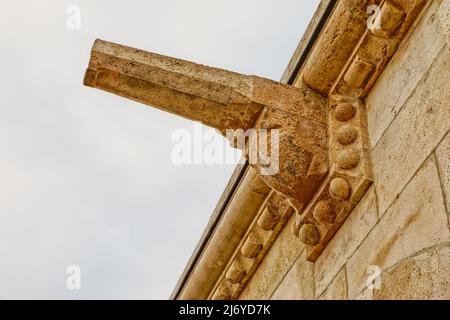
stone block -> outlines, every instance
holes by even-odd
[[[450,128],[450,84],[450,55],[447,50],[443,49],[441,53],[407,102],[405,106],[392,123],[372,152],[372,156],[376,188],[380,213],[383,214],[414,174],[433,151],[446,134]]]
[[[366,102],[368,116],[369,136],[372,147],[375,146],[396,115],[397,115],[434,60],[445,45],[444,34],[439,21],[436,16],[439,6],[437,2],[434,2],[422,18],[415,31],[409,38],[405,40],[380,77],[368,96]]]
[[[448,0],[441,0],[441,4],[439,10],[439,18],[443,29],[445,33],[445,37],[447,45],[448,46],[450,46],[450,1]]]
[[[382,273],[381,278],[381,289],[374,289],[374,296],[375,300],[389,299],[390,300],[406,299],[423,300],[450,299],[450,247],[447,246],[442,248],[434,248],[418,255],[404,260],[387,271]]]
[[[363,240],[378,221],[376,203],[376,198],[373,186],[366,194],[347,219],[335,236],[330,242],[317,261],[314,266],[315,287],[316,295],[321,295],[331,281],[345,264]]]
[[[289,222],[284,228],[270,249],[265,256],[260,265],[244,289],[239,298],[239,299],[250,300],[254,299],[258,300],[270,298],[275,290],[301,254],[305,247],[297,237],[291,232],[292,225],[295,221],[295,216],[292,216]]]
[[[306,261],[306,252],[304,251],[297,260],[273,294],[271,298],[273,300],[310,300],[314,299],[314,288],[313,267],[313,263]]]
[[[436,165],[434,159],[430,158],[406,187],[347,263],[348,292],[351,299],[359,295],[365,288],[367,282],[369,266],[378,266],[382,271],[387,269],[406,258],[423,250],[444,242],[449,239],[449,231],[447,223],[447,215],[445,209]]]
[[[441,142],[436,151],[436,156],[440,174],[443,191],[445,198],[446,205],[447,211],[450,215],[450,134],[447,134],[446,138]]]
[[[355,300],[373,300],[373,289],[366,288],[363,292],[356,297]]]
[[[347,280],[346,275],[345,268],[342,268],[335,278],[324,292],[319,298],[319,300],[346,300],[347,298]]]

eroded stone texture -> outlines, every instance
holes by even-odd
[[[263,206],[258,210],[260,214],[256,216],[249,230],[249,236],[246,241],[240,249],[238,248],[225,269],[225,276],[220,278],[217,282],[218,285],[225,283],[229,283],[232,290],[232,299],[238,299],[242,291],[246,286],[248,282],[252,277],[266,254],[270,249],[280,232],[286,224],[294,211],[293,207],[289,205],[285,198],[278,193],[272,191],[268,196]],[[271,207],[275,208],[279,215],[276,225],[267,230],[261,228],[257,223],[260,216],[266,212],[263,208]],[[249,242],[255,249],[255,245],[260,241],[261,245],[260,250],[256,256],[249,257],[248,246]],[[215,289],[212,289],[212,297],[215,293]],[[252,235],[257,237],[253,239]],[[212,298],[211,295],[207,298]]]
[[[336,199],[339,200],[345,200],[349,198],[350,194],[350,187],[348,182],[344,179],[340,177],[338,177],[333,179],[330,183],[330,187],[329,191],[331,196]]]
[[[243,245],[241,249],[241,252],[244,257],[249,258],[254,258],[258,255],[261,250],[263,246],[261,241],[257,235],[253,232],[251,233],[250,233]]]
[[[337,275],[333,280],[325,291],[319,298],[319,300],[343,300],[347,299],[347,279],[345,269],[344,267]]]
[[[450,128],[450,103],[450,55],[445,49],[441,53],[407,102],[402,110],[386,131],[372,153],[373,165],[380,210],[381,215],[385,211],[420,166],[431,153],[446,134]]]
[[[381,211],[377,213],[377,201],[374,186],[362,199],[332,239],[328,238],[315,265],[306,261],[308,254],[303,244],[291,232],[295,218],[282,230],[278,225],[277,206],[259,209],[270,188],[258,177],[251,181],[245,176],[224,217],[215,230],[212,238],[214,244],[205,247],[178,298],[199,299],[210,297],[218,299],[240,298],[245,299],[342,299],[349,298],[366,299],[409,298],[448,298],[449,250],[438,244],[449,240],[449,232],[442,191],[449,197],[449,156],[448,139],[442,140],[449,128],[449,14],[450,0],[436,0],[412,33],[376,84],[368,98],[370,139],[373,146],[376,185]],[[327,95],[334,83],[340,95],[364,98],[395,51],[400,40],[410,27],[424,0],[392,0],[383,2],[384,16],[379,30],[367,31],[367,7],[382,1],[341,0],[337,5],[328,23],[307,60],[296,88],[253,76],[246,76],[101,41],[95,42],[85,83],[162,109],[216,128],[223,133],[228,129],[281,129],[280,174],[263,178],[267,184],[293,199],[297,209],[307,204],[330,166],[349,173],[342,179],[330,174],[331,186],[325,190],[332,195],[313,203],[311,219],[320,225],[333,224],[336,217],[335,205],[327,206],[327,201],[356,204],[360,198],[352,202],[355,187],[348,182],[357,175],[353,170],[364,162],[365,157],[351,149],[362,138],[367,139],[366,131],[355,131],[350,122],[340,127],[336,132],[328,130],[329,140],[339,144],[339,152],[327,159],[327,122],[325,118],[325,98],[313,92],[301,82]],[[378,265],[383,270],[382,289],[375,292],[365,288],[368,265]],[[327,112],[339,121],[346,122],[360,114],[350,103],[340,103]],[[256,212],[262,212],[261,219],[254,219],[257,235],[246,232]],[[304,232],[303,242],[314,242],[314,232]],[[265,248],[269,238],[273,246]],[[235,252],[243,256],[234,260]],[[265,185],[255,190],[252,185]],[[273,237],[274,229],[281,234]],[[437,163],[441,174],[439,182]]]
[[[310,223],[303,224],[300,229],[299,238],[304,244],[313,245],[317,243],[320,237],[318,229],[315,225]]]
[[[240,261],[234,261],[230,268],[229,269],[226,274],[226,279],[232,284],[237,284],[241,282],[245,275],[245,271]]]
[[[258,220],[258,226],[267,231],[271,230],[275,227],[278,222],[280,218],[280,214],[278,211],[277,207],[276,207],[272,205],[268,205],[264,210],[261,216]]]
[[[414,257],[404,260],[381,274],[381,289],[374,289],[374,299],[379,300],[386,299],[390,300],[407,299],[415,299],[430,300],[441,299],[446,300],[450,299],[450,246],[445,246],[431,249]]]
[[[330,108],[328,114],[329,124],[330,173],[313,199],[300,215],[293,231],[297,234],[303,230],[305,224],[314,224],[319,230],[319,239],[316,244],[301,236],[301,240],[307,245],[307,259],[315,262],[325,248],[351,212],[364,195],[372,183],[373,179],[371,167],[366,128],[367,128],[364,106],[362,100],[335,95],[330,100],[329,104]],[[333,221],[326,221],[317,215],[316,208],[322,202],[328,202],[333,208]],[[344,108],[351,102],[354,108],[353,116],[348,120],[344,122],[336,119],[335,111],[342,104]],[[346,145],[339,143],[339,138],[343,128],[350,128],[356,132],[355,140],[351,143]]]
[[[337,132],[337,141],[342,145],[349,145],[351,144],[357,139],[358,135],[358,131],[351,125],[343,125]]]
[[[409,39],[405,41],[398,51],[389,63],[372,89],[366,100],[369,130],[369,136],[372,147],[376,145],[384,132],[403,106],[424,75],[440,52],[445,45],[445,40],[443,30],[437,17],[439,6],[438,1],[434,1],[426,13],[421,19],[415,31],[411,35]]]
[[[336,106],[335,111],[335,116],[338,121],[345,122],[349,120],[355,116],[356,110],[354,106],[350,103],[341,103]]]
[[[362,293],[355,298],[355,300],[372,300],[374,299],[373,294],[373,289],[367,288],[362,292]]]
[[[382,2],[380,11],[372,26],[372,20],[378,10],[377,6],[366,8],[375,13],[366,19],[367,27],[371,26],[371,32],[365,32],[359,41],[356,52],[350,58],[348,65],[330,92],[357,97],[366,97],[389,61],[396,51],[399,45],[422,9],[428,0],[391,0]],[[360,4],[362,1],[355,1]]]
[[[328,158],[326,133],[327,129],[325,112],[326,99],[304,86],[296,87],[254,76],[248,76],[156,54],[100,40],[96,40],[92,49],[90,63],[84,79],[85,85],[105,90],[161,109],[215,128],[225,135],[227,129],[240,130],[256,129],[259,135],[259,129],[279,129],[279,147],[267,141],[269,157],[274,150],[279,150],[279,171],[265,175],[266,165],[260,161],[252,164],[269,185],[291,198],[301,207],[309,201],[328,171]]]
[[[450,214],[450,132],[439,146],[436,151],[436,156],[440,174],[442,187],[446,201],[447,212]]]
[[[315,290],[317,295],[321,295],[328,286],[331,281],[348,260],[363,240],[378,221],[375,195],[373,186],[366,194],[356,207],[330,242],[316,262],[314,266]]]
[[[338,165],[340,169],[347,170],[355,168],[358,164],[361,158],[361,157],[357,151],[353,149],[349,149],[341,152],[338,156]]]
[[[322,200],[317,203],[314,208],[313,213],[314,218],[318,221],[322,223],[333,223],[335,219],[336,215],[336,213],[333,206],[330,201],[328,201]]]
[[[280,234],[264,258],[257,270],[244,289],[239,298],[244,300],[253,299],[269,299],[275,290],[282,281],[284,277],[301,254],[305,247],[293,233],[291,232],[292,226],[295,221],[294,217],[291,217],[290,221]],[[303,258],[306,259],[306,258],[303,252]]]
[[[382,218],[369,234],[347,263],[347,271],[349,295],[351,299],[360,294],[366,285],[368,274],[368,266],[378,266],[381,270],[385,270],[411,255],[424,249],[432,247],[449,240],[449,231],[447,221],[447,215],[444,207],[442,194],[436,165],[433,159],[429,159],[406,187]]]
[[[390,1],[386,1],[375,20],[375,22],[372,27],[371,30],[374,34],[381,37],[388,38],[393,35],[400,25],[405,17],[405,12],[400,8],[399,8]]]
[[[288,272],[271,297],[272,300],[310,300],[314,299],[314,290],[313,267],[313,263],[307,261],[306,259],[305,252],[302,253]]]
[[[447,43],[447,46],[450,46],[450,1],[448,0],[440,0],[441,5],[439,9],[439,18],[445,34],[445,38]]]
[[[231,294],[230,290],[227,286],[221,285],[216,292],[213,298],[215,300],[230,300],[231,296]]]
[[[344,77],[344,80],[347,85],[356,89],[362,88],[367,82],[369,77],[373,72],[375,68],[375,65],[358,55],[354,60],[347,71]]]
[[[368,6],[372,4],[377,4],[381,1],[373,0],[364,0],[360,1],[346,0],[340,0],[337,4],[332,18],[323,32],[323,34],[312,53],[304,69],[303,79],[310,87],[324,93],[328,93],[354,49],[363,34],[367,28],[367,20],[368,16],[367,11]]]

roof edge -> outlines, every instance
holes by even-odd
[[[230,179],[215,209],[212,214],[207,226],[200,239],[169,299],[179,299],[194,270],[198,267],[199,261],[205,249],[208,245],[217,228],[225,214],[230,203],[237,191],[249,168],[248,163],[246,162],[237,166]],[[282,76],[280,82],[290,84],[294,84],[315,44],[325,26],[335,7],[337,0],[321,0],[311,20]]]

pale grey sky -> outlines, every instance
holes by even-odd
[[[319,1],[315,0],[143,0],[116,1],[99,0],[0,0],[0,299],[29,298],[167,299],[186,265],[233,170],[235,165],[176,165],[171,162],[171,132],[181,128],[193,130],[192,124],[185,120],[116,96],[83,86],[82,81],[93,41],[98,38],[247,74],[253,74],[279,80]],[[80,265],[82,290],[69,291],[66,287],[66,268],[70,265]],[[81,8],[81,30],[69,30],[66,25],[67,7],[72,4]]]

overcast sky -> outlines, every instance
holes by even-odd
[[[183,119],[110,94],[83,86],[82,81],[93,41],[98,38],[230,70],[279,80],[319,1],[315,0],[134,0],[122,1],[99,0],[0,0],[0,298],[78,299],[83,298],[168,299],[198,241],[216,204],[234,169],[234,165],[175,165],[171,160],[171,134],[178,129],[193,130],[193,124]],[[74,264],[81,268],[81,290],[68,290],[66,268]],[[67,26],[67,8],[73,4],[81,9],[81,29],[70,30]]]

